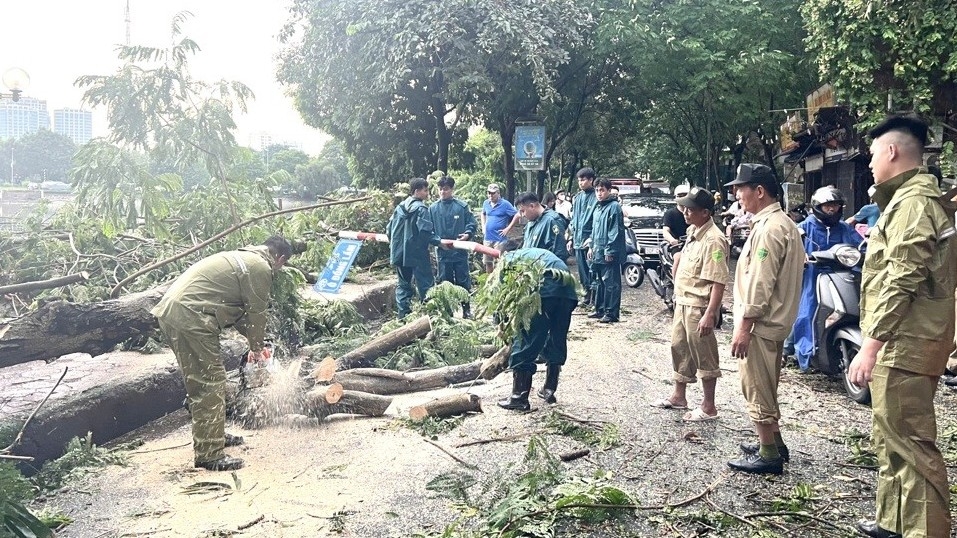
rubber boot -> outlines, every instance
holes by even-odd
[[[461,305],[462,307],[463,319],[471,319],[471,314],[470,303],[462,303]]]
[[[554,395],[557,389],[558,382],[561,366],[550,364],[547,366],[546,377],[543,388],[537,393],[538,397],[550,404],[556,404],[557,400]]]
[[[528,398],[532,383],[532,379],[534,372],[513,370],[513,385],[511,397],[499,401],[497,405],[504,409],[522,411],[526,411],[530,410],[530,404]]]

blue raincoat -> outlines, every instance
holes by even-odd
[[[821,271],[816,266],[809,264],[804,268],[801,299],[793,331],[794,345],[800,370],[806,370],[809,366],[815,347],[813,324],[814,317],[818,304],[816,296],[816,278]],[[828,249],[836,244],[845,243],[857,246],[862,239],[851,226],[841,221],[829,228],[813,214],[797,225],[804,233],[803,240],[806,253]]]

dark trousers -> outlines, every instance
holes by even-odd
[[[577,304],[577,300],[550,297],[541,299],[541,312],[532,319],[528,330],[523,330],[515,339],[512,345],[510,357],[510,368],[519,371],[536,372],[536,358],[541,354],[549,365],[564,365],[567,358],[567,336],[573,311]]]
[[[398,279],[395,295],[397,306],[397,314],[400,319],[411,312],[411,302],[416,290],[418,291],[419,300],[423,303],[429,289],[434,286],[434,280],[431,265],[427,264],[412,266],[395,266]],[[415,285],[413,288],[413,279]]]
[[[575,249],[574,253],[579,277],[579,281],[583,289],[587,291],[591,290],[592,280],[590,270],[590,264],[586,257],[587,249]]]
[[[470,291],[472,283],[469,268],[469,264],[467,259],[447,261],[439,259],[438,264],[438,269],[437,282],[449,282]]]
[[[593,286],[595,299],[596,311],[614,320],[618,320],[620,316],[621,294],[621,265],[617,260],[609,263],[596,263],[592,265],[592,269],[594,280]]]

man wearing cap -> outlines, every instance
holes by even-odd
[[[572,216],[569,225],[571,237],[567,245],[568,250],[574,249],[575,259],[581,286],[585,289],[585,298],[579,305],[586,308],[592,305],[593,293],[591,287],[592,280],[590,265],[587,255],[592,231],[593,217],[597,201],[594,189],[595,171],[588,166],[579,170],[576,174],[580,190],[575,196],[572,203]]]
[[[415,178],[410,181],[410,196],[396,207],[387,225],[387,234],[390,240],[390,264],[395,267],[398,279],[395,295],[397,307],[397,317],[402,318],[411,313],[411,302],[417,288],[420,301],[424,302],[428,291],[435,283],[429,253],[429,245],[440,246],[441,241],[434,228],[430,213],[424,202],[429,196],[428,182],[422,178]]]
[[[662,233],[664,240],[673,246],[678,245],[682,237],[686,236],[688,225],[681,209],[676,206],[667,209],[662,217]],[[688,194],[690,187],[686,184],[679,184],[674,191],[675,200],[679,201]]]
[[[522,215],[529,221],[524,230],[523,241],[523,248],[540,248],[550,251],[563,261],[567,261],[569,254],[566,249],[566,243],[565,239],[566,225],[564,220],[555,210],[544,207],[540,202],[536,194],[530,192],[521,194],[515,199]]]
[[[847,373],[849,380],[861,387],[870,385],[873,416],[872,443],[879,461],[875,521],[860,521],[856,527],[867,536],[884,538],[901,536],[939,538],[950,537],[949,491],[946,465],[936,444],[937,428],[933,401],[940,375],[944,369],[954,333],[954,293],[957,276],[957,248],[953,223],[954,208],[942,198],[936,178],[922,166],[922,153],[927,140],[927,125],[914,116],[894,116],[883,121],[868,133],[872,140],[870,167],[877,187],[873,198],[883,212],[871,232],[862,275],[861,326],[864,340]]]
[[[673,323],[671,352],[675,383],[673,393],[669,398],[656,402],[653,406],[671,409],[686,409],[688,405],[686,394],[687,385],[701,378],[703,391],[701,406],[684,414],[683,420],[691,422],[712,420],[718,417],[715,401],[715,390],[717,378],[721,377],[717,343],[714,330],[720,318],[723,294],[729,278],[728,258],[729,248],[727,239],[713,221],[714,198],[708,190],[693,186],[688,194],[677,201],[689,226],[685,245],[675,271],[675,309]]]
[[[738,169],[736,179],[725,186],[732,186],[743,209],[753,214],[750,233],[739,256],[734,279],[734,329],[731,346],[732,355],[738,359],[742,390],[747,403],[748,412],[759,439],[758,444],[743,443],[740,448],[746,455],[727,464],[733,469],[753,473],[783,474],[783,463],[790,458],[779,429],[780,414],[777,391],[784,340],[788,335],[797,315],[805,255],[798,228],[782,209],[778,201],[780,187],[770,167],[759,164],[741,164]]]
[[[501,251],[504,244],[508,239],[508,234],[520,218],[519,211],[507,200],[502,198],[499,185],[492,183],[487,186],[487,200],[484,201],[481,216],[481,222],[484,238],[483,245]],[[495,258],[488,255],[483,255],[483,260],[486,272],[491,273],[494,268]]]
[[[438,180],[439,200],[429,207],[430,216],[438,236],[443,239],[469,241],[474,237],[477,226],[476,220],[467,203],[454,196],[455,179],[448,176],[443,176]],[[439,282],[450,282],[467,290],[471,290],[471,282],[468,252],[460,249],[448,249],[438,248],[436,253],[438,269],[437,278]],[[469,319],[471,315],[469,302],[462,302],[463,318]]]

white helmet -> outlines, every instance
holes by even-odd
[[[690,187],[687,183],[683,183],[676,186],[674,190],[674,195],[677,197],[686,196],[690,191]]]

